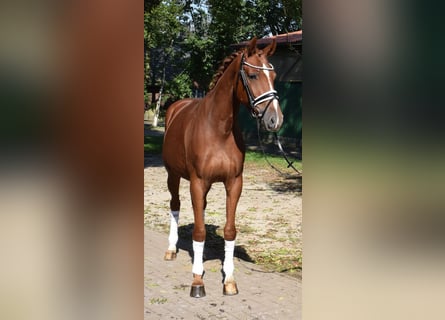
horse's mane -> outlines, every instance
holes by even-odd
[[[245,50],[240,50],[238,51],[233,53],[229,56],[224,59],[217,71],[214,75],[211,82],[209,86],[209,91],[210,91],[215,87],[217,83],[224,73],[225,71],[228,67],[236,58],[240,54]]]

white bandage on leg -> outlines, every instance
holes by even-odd
[[[234,266],[233,255],[234,257],[235,240],[231,241],[229,241],[225,240],[225,255],[223,267],[223,270],[225,274],[225,281],[230,280],[233,278]]]
[[[171,219],[170,220],[170,230],[168,239],[169,243],[169,245],[168,250],[175,251],[176,251],[176,246],[178,239],[178,227],[179,215],[179,211],[171,211],[170,214]]]
[[[193,239],[193,252],[194,254],[192,271],[193,273],[198,275],[202,275],[204,270],[203,263],[203,254],[205,241],[201,242],[195,241]]]

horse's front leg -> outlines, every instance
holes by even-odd
[[[242,174],[225,182],[226,194],[226,224],[224,229],[225,251],[225,255],[223,269],[225,277],[224,276],[223,295],[234,295],[238,294],[237,286],[233,275],[234,269],[234,263],[233,259],[234,255],[236,233],[235,220],[236,207],[241,194],[243,181],[242,178]]]
[[[204,243],[205,245],[206,232],[203,213],[206,205],[206,196],[211,186],[202,179],[196,178],[192,178],[190,181],[190,189],[194,215],[194,227],[192,236],[193,244],[193,265],[192,270],[194,279],[192,283],[190,295],[197,298],[206,296],[202,278],[204,271],[203,261]]]

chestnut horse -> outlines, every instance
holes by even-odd
[[[224,228],[225,254],[223,266],[224,278],[223,291],[224,295],[236,295],[238,291],[233,275],[234,267],[233,259],[236,235],[235,220],[236,207],[242,191],[245,148],[238,122],[238,115],[240,104],[247,105],[253,116],[261,121],[268,131],[278,131],[282,125],[283,117],[273,85],[276,74],[272,66],[266,58],[274,53],[276,46],[275,41],[261,51],[256,46],[256,38],[253,38],[246,48],[233,54],[224,60],[211,85],[211,89],[203,99],[185,99],[176,102],[169,107],[166,115],[163,151],[163,159],[168,175],[167,184],[171,194],[170,209],[170,223],[169,246],[164,258],[166,260],[176,259],[176,246],[178,238],[178,223],[180,206],[179,191],[180,177],[190,181],[190,190],[194,215],[193,244],[193,280],[190,293],[193,298],[205,296],[204,284],[202,278],[204,272],[203,263],[203,254],[206,232],[204,220],[206,204],[206,197],[213,182],[223,182],[226,192],[226,223]]]

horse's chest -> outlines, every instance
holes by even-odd
[[[196,169],[199,176],[209,178],[216,181],[220,180],[224,180],[229,177],[233,176],[237,176],[242,173],[243,163],[243,157],[241,153],[234,152],[230,153],[224,152],[217,152],[219,153],[209,154],[206,156],[199,159],[196,164]]]

